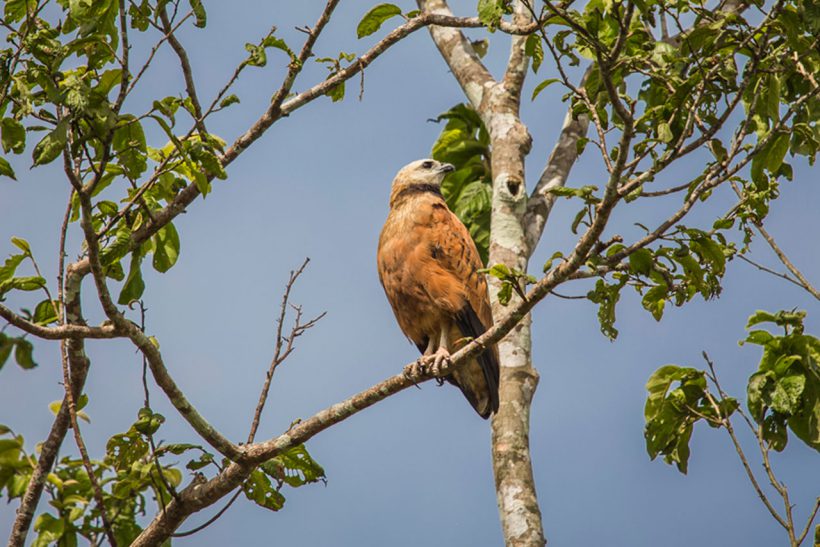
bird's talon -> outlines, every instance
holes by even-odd
[[[416,387],[420,389],[420,388],[416,382],[417,379],[423,375],[425,366],[421,359],[411,364],[406,366],[403,371],[403,375],[413,383]]]

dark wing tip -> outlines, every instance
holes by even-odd
[[[486,419],[493,413],[497,412],[499,407],[499,390],[500,372],[499,363],[493,347],[488,347],[475,358],[481,367],[488,391],[489,408],[479,409],[474,397],[466,397],[482,418]],[[483,324],[468,302],[456,314],[455,321],[461,333],[472,338],[476,338],[485,332],[488,327]]]

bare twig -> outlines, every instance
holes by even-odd
[[[796,542],[798,546],[804,541],[810,530],[815,518],[820,510],[820,497],[818,497],[815,502],[814,508],[810,513],[805,527],[801,533],[796,539]]]
[[[758,496],[772,516],[783,528],[788,530],[789,525],[777,511],[773,506],[765,493],[761,487],[748,461],[736,435],[730,420],[728,417],[723,417],[719,406],[707,389],[705,393],[716,414],[721,417],[721,424],[726,430],[731,440],[749,480]],[[711,372],[710,378],[715,384],[722,399],[726,399],[726,394],[719,385],[713,362],[705,351],[701,353]]]
[[[320,315],[304,324],[301,323],[302,312],[300,307],[292,306],[296,312],[296,317],[290,333],[286,338],[282,336],[283,327],[292,288],[299,277],[304,271],[310,260],[307,257],[298,269],[290,272],[290,276],[285,288],[281,303],[279,316],[277,320],[277,326],[274,356],[270,364],[256,408],[247,440],[247,445],[252,443],[258,428],[262,412],[267,400],[270,386],[275,370],[293,351],[295,339],[317,323],[326,313]]]
[[[769,233],[761,222],[754,222],[755,227],[763,237],[784,265],[800,282],[791,281],[802,287],[813,296],[820,301],[820,293],[808,280],[796,266],[792,263],[788,257],[777,244],[773,237]]]
[[[171,537],[185,537],[193,535],[208,527],[219,519],[233,504],[242,492],[242,489],[238,489],[224,507],[221,509],[212,517],[204,523],[190,530],[171,534]]]
[[[794,279],[787,274],[781,273],[764,266],[756,262],[741,254],[738,254],[737,257],[745,262],[762,271],[783,279],[802,288],[805,288],[800,282]]]
[[[185,83],[187,93],[194,111],[194,122],[199,132],[203,135],[207,133],[203,118],[203,111],[198,96],[191,66],[187,52],[175,35],[171,20],[169,18],[164,5],[159,11],[163,29],[170,45],[179,59]]]

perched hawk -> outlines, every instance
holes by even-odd
[[[440,190],[440,182],[454,166],[429,159],[412,162],[400,170],[393,181],[390,199],[390,211],[380,236],[377,257],[379,277],[401,329],[423,353],[423,357],[410,369],[410,374],[417,374],[420,367],[429,366],[435,374],[450,354],[491,327],[493,322],[486,280],[480,272],[482,262],[467,229],[447,207]],[[459,387],[475,410],[485,419],[498,409],[499,364],[496,346],[492,346],[445,379]]]

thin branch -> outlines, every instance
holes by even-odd
[[[170,35],[164,34],[160,40],[153,46],[146,61],[140,69],[136,76],[130,81],[127,93],[131,93],[144,74],[150,66],[156,54],[164,42],[168,40],[169,36]],[[174,24],[171,30],[175,32],[189,18],[193,16],[193,12],[189,11],[186,15],[181,18],[178,22]]]
[[[183,532],[174,533],[169,537],[185,537],[193,535],[208,527],[219,519],[233,504],[242,492],[242,489],[238,489],[225,506],[221,509],[212,517],[204,523],[190,530]]]
[[[646,197],[648,198],[665,196],[683,191],[687,189],[691,186],[691,183],[685,183],[680,185],[662,190],[655,191],[649,192],[642,190],[639,197]]]
[[[261,117],[229,147],[220,159],[224,167],[230,164],[249,146],[264,134],[266,130],[278,120],[289,115],[306,104],[322,96],[330,89],[358,74],[389,48],[421,28],[432,25],[459,28],[476,28],[484,26],[477,18],[462,18],[436,13],[422,13],[396,28],[351,64],[325,80],[283,102],[278,109],[272,108],[273,102]],[[134,250],[182,212],[199,196],[199,190],[192,182],[179,192],[173,201],[155,213],[154,218],[133,233],[128,248]],[[513,34],[528,34],[538,29],[536,23],[520,28],[503,21],[499,30]],[[78,267],[87,271],[90,266],[87,261],[81,261]]]
[[[528,36],[518,35],[520,36],[513,36],[511,42],[510,52],[503,79],[506,91],[516,100],[520,101],[521,92],[526,76],[529,63],[529,59],[525,51],[525,46]],[[532,13],[526,0],[517,0],[514,2],[513,23],[519,26],[525,26],[535,19],[534,12]]]
[[[782,498],[786,514],[786,529],[792,545],[796,545],[795,531],[792,512],[792,506],[789,499],[789,495],[787,487],[778,481],[774,473],[769,456],[769,448],[764,439],[762,425],[758,425],[756,432],[756,436],[761,454],[763,459],[763,466],[771,484]]]
[[[785,280],[802,288],[806,288],[799,282],[788,275],[768,268],[752,260],[741,254],[738,254],[737,257],[738,258],[760,270]]]
[[[127,19],[124,0],[119,0],[119,26],[120,40],[122,49],[121,66],[120,87],[117,99],[113,107],[114,112],[118,114],[129,92],[129,81],[130,77],[129,66],[130,47],[129,45]]]
[[[194,111],[194,122],[199,132],[203,135],[207,133],[203,118],[203,113],[196,89],[193,73],[187,52],[176,37],[172,24],[168,17],[164,4],[159,11],[159,15],[161,20],[163,29],[170,45],[179,59],[185,83],[187,93]]]
[[[820,510],[820,497],[818,497],[815,502],[814,507],[809,516],[805,527],[800,535],[796,539],[796,544],[799,546],[804,540],[808,534],[815,519],[817,515]]]
[[[799,281],[798,285],[802,287],[813,296],[820,301],[820,291],[817,290],[791,261],[778,245],[774,239],[763,226],[762,222],[754,222],[755,227],[760,233],[784,265]]]
[[[758,496],[775,520],[783,527],[788,530],[788,524],[780,515],[773,506],[760,485],[748,461],[736,435],[730,420],[728,417],[723,418],[719,406],[708,391],[705,391],[706,396],[718,416],[722,417],[721,423],[729,435],[749,480]],[[711,371],[710,379],[714,382],[722,399],[726,399],[726,395],[723,391],[718,382],[714,365],[707,353],[704,351],[702,355],[708,366]]]
[[[79,195],[81,213],[80,224],[85,236],[88,251],[88,255],[85,261],[90,269],[100,303],[107,316],[122,333],[129,337],[133,343],[147,358],[155,380],[178,411],[200,436],[226,457],[234,461],[242,459],[242,451],[202,417],[178,387],[166,369],[160,352],[152,340],[135,325],[124,317],[112,300],[99,256],[99,242],[94,229],[92,219],[92,207],[89,195],[81,191]],[[74,175],[69,168],[65,170],[70,179]]]
[[[317,323],[326,314],[324,313],[304,324],[301,323],[301,308],[295,307],[296,317],[289,336],[283,338],[282,334],[284,322],[289,302],[290,293],[296,281],[304,271],[310,259],[306,258],[300,267],[296,270],[291,272],[281,301],[280,312],[277,323],[276,341],[274,355],[268,369],[256,408],[247,440],[247,444],[252,444],[258,428],[262,412],[267,400],[272,379],[276,369],[293,351],[295,339]]]

